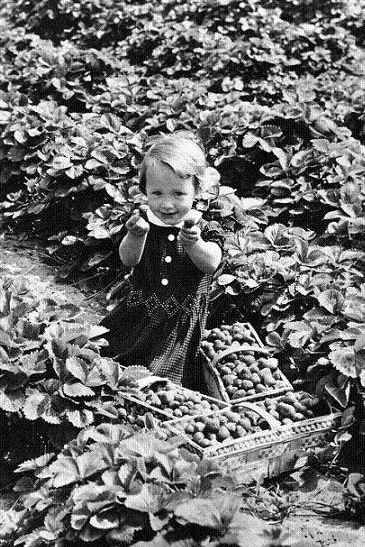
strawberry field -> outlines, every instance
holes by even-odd
[[[343,412],[332,442],[323,451],[309,450],[304,475],[294,480],[301,486],[335,477],[341,484],[341,512],[364,523],[365,487],[363,463],[365,420],[365,85],[365,3],[361,0],[196,0],[178,1],[86,0],[3,0],[0,10],[0,228],[4,237],[35,239],[49,259],[63,265],[58,275],[69,283],[91,280],[90,291],[118,297],[118,288],[129,270],[121,268],[117,251],[125,221],[139,199],[138,170],[146,144],[157,135],[180,129],[196,130],[204,143],[209,163],[221,173],[220,192],[203,194],[198,205],[206,219],[217,222],[226,233],[226,267],[212,285],[209,320],[202,349],[210,361],[222,352],[216,368],[228,405],[293,384],[294,391],[258,403],[282,428],[330,412]],[[168,418],[177,420],[177,430],[193,438],[201,452],[250,434],[263,434],[268,427],[252,410],[227,410],[203,395],[183,393],[168,385],[139,389],[143,370],[123,371],[116,362],[101,356],[103,329],[83,318],[76,303],[49,292],[40,277],[14,273],[0,265],[0,402],[2,487],[16,491],[17,500],[10,510],[0,512],[0,545],[51,546],[85,545],[135,546],[318,545],[296,537],[286,538],[283,525],[290,508],[288,480],[267,488],[237,485],[230,473],[167,437],[158,426]],[[246,322],[253,326],[263,344],[260,350],[250,333],[238,326]],[[22,459],[12,448],[26,438]],[[195,417],[213,410],[220,418]]]

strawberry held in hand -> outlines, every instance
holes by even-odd
[[[200,221],[202,217],[202,213],[201,212],[196,210],[197,209],[192,209],[185,218],[184,221],[184,227],[187,228],[191,228],[195,225]]]
[[[196,210],[191,210],[187,216],[185,217],[183,225],[180,231],[179,237],[181,242],[185,248],[190,247],[200,240],[201,231],[198,224],[202,216],[202,213]]]
[[[150,226],[146,219],[146,211],[147,207],[143,205],[138,209],[135,209],[129,219],[126,223],[126,227],[129,232],[135,237],[142,237],[146,235],[149,231]]]

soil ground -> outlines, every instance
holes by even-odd
[[[0,268],[3,268],[10,273],[26,276],[39,276],[42,281],[46,281],[49,287],[49,296],[55,293],[63,296],[68,301],[73,303],[80,307],[82,311],[82,318],[86,321],[92,323],[98,323],[105,314],[107,305],[105,294],[100,295],[99,292],[93,295],[88,286],[86,281],[81,280],[72,284],[56,281],[63,266],[61,262],[47,254],[40,245],[30,240],[2,234],[0,236]]]
[[[0,267],[13,274],[39,276],[42,281],[46,281],[49,288],[49,296],[53,293],[62,294],[67,300],[76,304],[82,309],[82,317],[86,322],[98,323],[106,312],[106,306],[105,295],[91,294],[84,282],[71,284],[61,283],[56,280],[59,265],[56,260],[53,266],[52,261],[41,247],[31,241],[11,236],[0,235]],[[284,519],[283,525],[290,533],[293,538],[284,544],[294,546],[298,540],[308,542],[308,547],[344,547],[350,545],[354,547],[363,547],[365,543],[365,527],[361,527],[356,523],[319,515],[307,510],[311,500],[316,493],[298,499],[300,508],[297,503],[291,515]],[[333,499],[333,491],[321,491],[321,503],[328,508],[336,506],[341,510],[341,501]],[[11,506],[15,499],[11,492],[2,490],[0,494],[0,511]]]

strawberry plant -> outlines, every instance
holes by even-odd
[[[87,428],[65,447],[59,455],[49,454],[22,463],[16,471],[28,474],[15,486],[21,495],[19,506],[9,511],[2,520],[1,538],[19,545],[37,543],[41,545],[82,545],[86,542],[113,545],[142,545],[173,544],[176,538],[202,541],[206,538],[214,539],[216,545],[224,545],[227,541],[240,547],[249,536],[252,545],[259,545],[263,527],[258,518],[241,513],[239,498],[231,492],[235,484],[232,478],[225,476],[213,462],[201,461],[179,447],[178,443],[164,440],[154,433],[133,434],[126,426],[102,424],[96,427]]]
[[[199,204],[207,219],[220,223],[227,235],[227,266],[214,284],[211,299],[210,327],[242,320],[243,316],[255,325],[284,372],[293,381],[343,407],[364,389],[361,330],[365,321],[362,315],[364,252],[363,69],[361,45],[365,11],[363,2],[275,0],[162,2],[91,0],[84,3],[54,0],[4,2],[1,7],[0,50],[4,61],[0,69],[0,224],[6,229],[23,230],[42,237],[50,252],[65,259],[69,275],[87,271],[101,279],[120,279],[127,272],[119,270],[117,249],[125,221],[138,199],[137,172],[146,145],[156,135],[180,129],[196,129],[204,142],[209,163],[220,171],[222,186],[219,196],[205,196]],[[23,413],[22,398],[38,380],[43,404],[27,412],[41,420],[52,415],[40,408],[61,408],[61,422],[72,411],[73,420],[89,424],[92,400],[101,409],[114,388],[106,383],[96,386],[85,385],[94,392],[74,401],[72,384],[80,382],[63,363],[67,394],[63,393],[49,336],[51,319],[33,326],[5,328],[1,348],[14,369],[1,372],[6,381],[4,405]],[[106,367],[93,341],[66,341],[67,359],[82,359],[89,366]],[[54,318],[61,328],[73,318]]]
[[[351,516],[351,517],[360,522],[363,523],[364,519],[364,503],[365,495],[364,480],[364,476],[360,473],[351,473],[348,477],[346,482],[345,503],[345,512]]]
[[[26,420],[30,424],[36,424],[34,443],[39,445],[56,442],[67,431],[75,435],[77,430],[102,419],[113,421],[125,418],[126,412],[117,394],[123,391],[132,392],[136,387],[132,371],[123,374],[120,365],[112,360],[101,357],[99,351],[103,342],[100,337],[104,329],[76,321],[75,316],[81,310],[59,298],[38,297],[43,292],[47,292],[47,287],[39,278],[4,275],[1,279],[0,296],[0,410],[2,418],[2,434],[6,439],[2,444],[1,457],[13,463],[17,458],[12,452],[12,445],[18,445],[14,440],[14,433]],[[93,340],[95,335],[99,335],[99,341]]]
[[[120,195],[118,186],[134,173],[146,135],[177,128],[199,127],[210,159],[220,169],[223,182],[237,187],[242,194],[249,195],[255,184],[265,199],[269,222],[273,214],[285,222],[289,217],[304,223],[323,206],[326,198],[317,193],[314,177],[320,178],[319,155],[313,154],[310,137],[323,135],[331,142],[344,134],[343,129],[330,122],[329,115],[307,102],[317,85],[315,72],[330,65],[335,77],[351,64],[355,50],[350,36],[338,27],[329,31],[330,17],[339,16],[339,11],[327,6],[308,16],[308,25],[302,27],[295,17],[289,22],[280,7],[264,6],[259,8],[257,1],[201,4],[193,0],[180,8],[168,2],[155,4],[154,16],[139,2],[88,2],[83,11],[74,3],[45,1],[36,9],[31,2],[18,1],[18,19],[31,34],[8,28],[1,39],[6,61],[3,74],[5,102],[12,101],[14,90],[24,92],[31,109],[37,107],[28,101],[53,101],[63,109],[66,125],[62,135],[44,134],[37,120],[21,119],[26,112],[20,111],[14,130],[8,107],[3,112],[4,131],[2,154],[5,163],[2,177],[5,182],[3,211],[9,224],[22,226],[26,218],[34,224],[34,215],[47,211],[39,220],[45,228],[50,214],[58,218],[51,235],[54,248],[74,247],[71,252],[82,254],[76,265],[86,269],[96,267],[113,256],[113,248],[118,239],[118,224],[123,222],[130,207]],[[295,70],[312,73],[313,84],[307,94],[293,99],[290,108],[276,104],[286,98],[285,89],[296,83]],[[94,136],[109,134],[102,150],[92,142],[70,142],[70,138],[84,138],[86,124]],[[90,122],[83,114],[91,109],[96,114],[115,114],[95,130],[95,118]],[[101,51],[87,49],[90,36],[104,44]],[[260,91],[260,103],[266,102],[275,109],[265,109],[252,101]],[[248,73],[249,78],[237,78],[237,66]],[[123,133],[128,146],[121,155],[121,137]],[[55,16],[60,22],[56,29],[49,23]],[[4,16],[13,16],[5,6]],[[91,30],[97,19],[98,32]],[[108,250],[102,252],[101,245],[106,243]],[[361,220],[352,229],[359,231]],[[347,11],[341,24],[351,15]],[[258,180],[261,172],[267,180]],[[54,38],[54,45],[44,39]],[[155,75],[154,62],[160,75]],[[108,184],[101,182],[107,176]]]

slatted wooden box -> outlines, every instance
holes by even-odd
[[[125,392],[120,394],[120,399],[124,401],[123,406],[128,410],[133,406],[138,408],[141,414],[149,412],[153,414],[158,420],[163,421],[170,420],[176,418],[174,414],[174,409],[167,403],[156,406],[155,404],[146,401],[146,391],[151,388],[158,385],[160,393],[164,391],[164,385],[171,387],[174,392],[182,395],[188,399],[196,400],[199,397],[206,405],[206,409],[201,409],[194,411],[194,407],[189,408],[190,415],[199,414],[208,414],[212,413],[211,407],[213,404],[214,411],[226,408],[229,406],[227,402],[182,387],[174,384],[165,378],[150,375],[137,381],[139,389],[132,394]]]
[[[237,439],[224,441],[205,448],[200,446],[184,433],[183,426],[188,418],[166,422],[162,425],[172,434],[181,436],[186,442],[185,447],[203,458],[207,458],[217,461],[221,469],[233,474],[239,483],[249,483],[266,478],[271,478],[288,471],[294,469],[300,457],[304,455],[308,449],[327,444],[333,436],[341,420],[341,413],[337,412],[323,416],[309,419],[283,426],[273,418],[268,424],[269,429],[246,435]],[[241,403],[238,407],[255,407],[255,403]]]
[[[233,343],[230,348],[222,351],[218,351],[212,360],[207,356],[203,349],[200,350],[200,361],[203,368],[203,375],[208,394],[218,399],[234,404],[246,401],[253,401],[262,399],[268,396],[275,396],[294,389],[283,373],[278,369],[279,378],[275,386],[269,387],[264,391],[258,392],[238,398],[234,398],[228,394],[221,377],[217,369],[217,365],[219,362],[233,354],[243,352],[253,352],[255,357],[270,357],[270,354],[260,339],[252,325],[248,323],[242,323],[240,324],[250,332],[255,342],[255,345]]]

